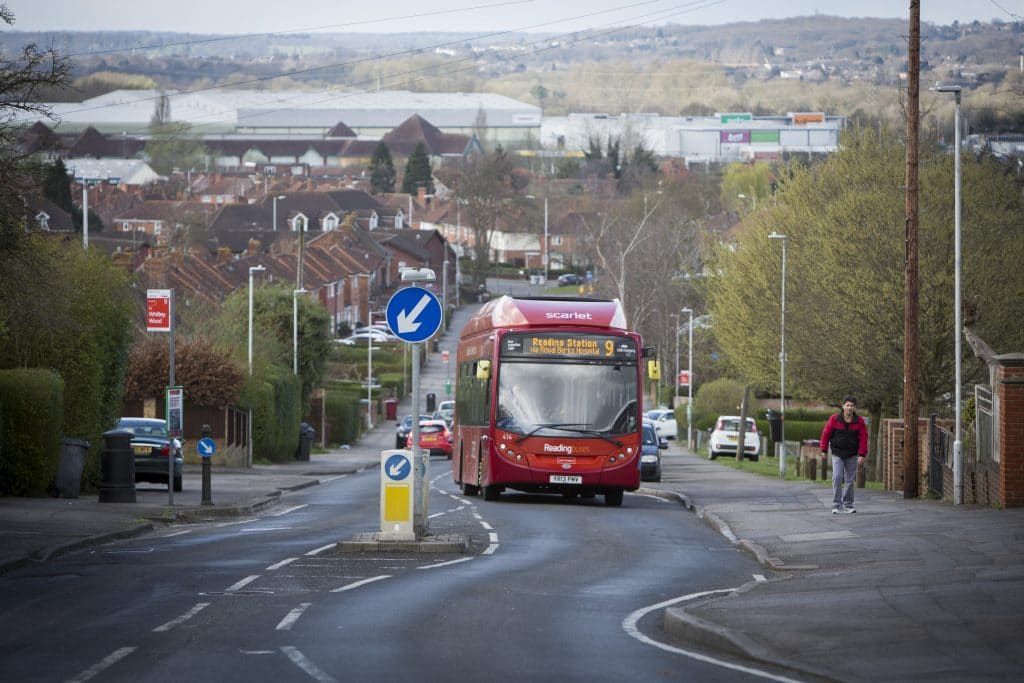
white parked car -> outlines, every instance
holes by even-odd
[[[647,411],[646,416],[654,425],[659,437],[663,439],[677,439],[678,429],[675,413],[672,409],[660,408]]]
[[[720,455],[730,455],[735,457],[737,451],[738,435],[740,420],[739,416],[724,415],[719,417],[711,434],[709,446],[709,457],[713,460]],[[747,417],[747,425],[744,437],[744,456],[755,462],[759,459],[761,439],[755,421],[752,417]]]

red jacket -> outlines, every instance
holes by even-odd
[[[826,453],[831,446],[833,455],[845,458],[855,455],[860,456],[866,456],[868,449],[868,430],[865,420],[854,412],[852,422],[846,423],[842,412],[840,412],[831,416],[827,422],[820,439],[820,446],[822,453]]]

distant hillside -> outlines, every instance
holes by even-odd
[[[817,16],[713,26],[636,27],[561,35],[518,33],[481,38],[465,33],[384,34],[291,34],[229,37],[153,32],[0,33],[0,48],[8,55],[27,42],[53,46],[74,57],[75,90],[44,94],[49,101],[79,100],[116,88],[184,89],[241,84],[248,88],[365,90],[379,88],[424,91],[493,91],[538,104],[550,115],[579,111],[685,113],[700,114],[733,109],[763,113],[810,110],[842,114],[867,123],[900,120],[899,90],[906,67],[906,22],[892,19],[857,19]],[[972,108],[972,126],[1017,131],[1024,82],[1019,61],[1024,23],[977,23],[922,27],[922,81],[955,80],[974,89],[964,105]],[[944,97],[928,113],[939,127],[950,106]]]

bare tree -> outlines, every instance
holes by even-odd
[[[51,116],[51,108],[35,100],[39,90],[66,86],[70,75],[70,62],[52,49],[44,50],[33,43],[23,47],[19,55],[10,58],[0,57],[0,250],[10,247],[12,238],[24,224],[24,197],[35,191],[25,168],[29,155],[21,148],[21,137],[25,127],[21,120],[26,115],[43,118]],[[14,15],[5,4],[0,4],[0,20],[9,25],[14,24]]]

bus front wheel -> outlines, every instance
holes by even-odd
[[[465,496],[470,497],[475,497],[479,494],[480,490],[476,485],[471,484],[467,482],[462,482],[462,491]]]
[[[501,492],[501,487],[496,485],[486,485],[481,488],[484,500],[487,501],[495,501],[499,500]]]
[[[605,506],[616,507],[621,506],[624,496],[624,491],[620,489],[605,492],[604,496]]]

